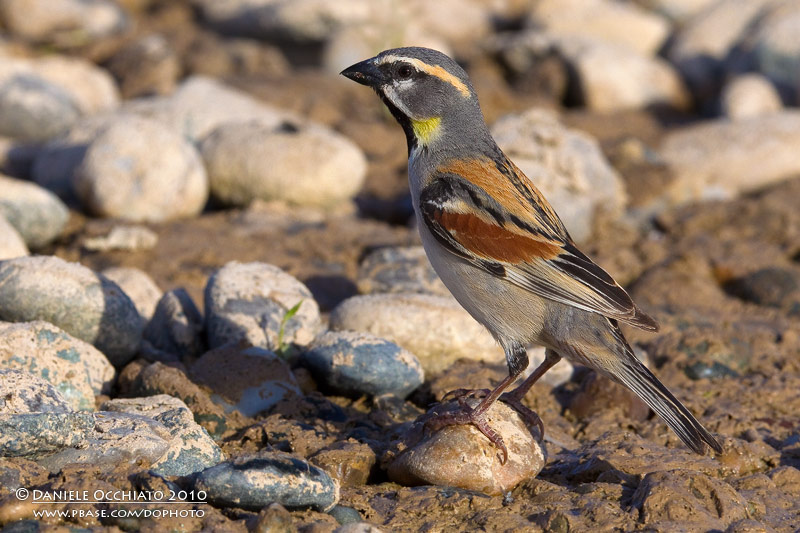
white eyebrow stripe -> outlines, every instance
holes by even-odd
[[[452,85],[465,97],[469,97],[470,93],[469,88],[458,78],[439,65],[431,65],[417,58],[392,55],[388,55],[380,58],[375,64],[380,65],[393,62],[400,61],[408,63],[421,71],[438,78]]]

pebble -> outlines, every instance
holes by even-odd
[[[573,36],[557,41],[556,47],[564,57],[574,75],[576,87],[573,92],[578,95],[579,102],[591,111],[606,113],[657,106],[688,110],[691,104],[691,97],[677,71],[663,59],[644,55],[623,45],[581,38]]]
[[[102,275],[114,282],[127,294],[134,304],[141,317],[148,320],[153,316],[158,303],[162,296],[162,292],[155,282],[146,272],[134,267],[113,267],[102,270]]]
[[[69,335],[57,327],[41,320],[27,323],[14,323],[0,322],[0,365],[5,368],[25,371],[40,377],[53,384],[73,409],[82,410],[94,410],[96,395],[109,393],[115,374],[114,369],[104,355],[91,345]]]
[[[659,152],[675,173],[676,178],[670,185],[669,195],[673,202],[686,202],[707,199],[733,198],[788,178],[800,174],[800,159],[795,148],[800,145],[800,110],[786,110],[777,113],[734,121],[720,120],[710,120],[666,134]]]
[[[800,312],[800,271],[793,269],[777,267],[769,267],[750,273],[727,284],[726,290],[745,300],[764,306],[787,309],[791,311]]]
[[[109,70],[119,82],[120,91],[124,99],[129,99],[141,96],[147,96],[168,94],[174,91],[177,81],[182,73],[181,59],[174,48],[163,34],[153,33],[139,38],[121,47],[109,61],[107,65]]]
[[[421,246],[410,246],[406,247],[388,247],[380,248],[368,254],[359,265],[357,284],[359,292],[363,294],[382,293],[423,293],[449,296],[450,292],[444,285],[430,263],[424,250]]]
[[[528,24],[536,28],[541,28],[552,34],[569,39],[579,36],[589,37],[594,40],[624,47],[643,56],[655,56],[670,33],[670,24],[666,19],[658,14],[646,10],[635,4],[618,2],[607,0],[543,0],[533,4],[528,15]]]
[[[65,413],[74,410],[54,385],[46,380],[31,373],[11,368],[0,368],[0,414],[47,413]]]
[[[194,216],[202,211],[208,197],[208,180],[201,160],[194,146],[184,138],[154,120],[135,117],[119,117],[89,143],[80,165],[75,169],[73,186],[75,193],[86,209],[95,215],[138,222],[161,222]]]
[[[250,531],[254,533],[296,533],[297,529],[294,525],[292,517],[288,510],[278,503],[271,503],[259,512],[256,524]]]
[[[327,513],[336,519],[338,523],[343,525],[359,523],[361,522],[362,518],[358,511],[351,507],[337,505]]]
[[[186,290],[182,288],[166,292],[157,303],[155,310],[143,333],[143,349],[160,354],[156,359],[163,360],[181,360],[200,356],[205,349],[204,318]]]
[[[150,469],[157,474],[165,476],[185,476],[190,475],[220,463],[225,459],[224,454],[205,429],[196,423],[192,413],[184,402],[174,397],[162,394],[143,398],[121,398],[108,401],[101,406],[101,410],[135,414],[147,416],[164,425],[172,435],[169,448],[161,458],[151,465]]]
[[[421,365],[416,356],[393,343],[367,334],[350,331],[331,331],[320,335],[301,355],[301,363],[310,370],[316,381],[335,393],[352,396],[368,395],[377,396],[389,394],[404,398],[424,382],[424,373]]]
[[[206,325],[209,347],[215,348],[231,342],[246,341],[255,346],[278,352],[285,350],[294,345],[302,347],[308,345],[321,330],[322,326],[319,308],[308,288],[296,279],[276,266],[260,262],[240,263],[234,261],[227,264],[210,277],[205,290]],[[299,304],[299,308],[292,318],[285,320],[288,312]],[[280,336],[283,323],[283,337]]]
[[[503,351],[486,329],[477,322],[451,297],[417,294],[378,294],[352,297],[344,301],[330,313],[330,328],[335,331],[347,330],[367,333],[395,343],[417,356],[426,375],[430,376],[443,371],[459,358],[497,362],[504,360]]]
[[[66,45],[77,41],[94,40],[115,34],[126,28],[129,22],[125,13],[118,4],[110,0],[6,0],[0,4],[0,19],[11,34],[33,43],[50,43]]]
[[[147,416],[119,412],[99,411],[89,415],[92,422],[85,440],[79,444],[70,444],[54,454],[37,459],[38,463],[52,472],[58,472],[66,465],[72,463],[84,463],[103,468],[114,469],[123,464],[140,467],[154,464],[169,451],[172,438],[170,431],[161,423]]]
[[[59,327],[71,335],[91,343],[101,351],[114,366],[121,367],[135,355],[139,345],[144,325],[132,301],[115,283],[77,263],[70,263],[53,256],[31,256],[0,262],[0,301],[4,301],[0,313],[0,321],[25,322],[33,320],[44,320]]]
[[[332,533],[384,533],[384,531],[378,527],[372,524],[365,522],[359,522],[355,523],[351,523],[345,524],[335,529]]]
[[[272,352],[264,348],[242,345],[226,345],[205,353],[191,366],[190,374],[195,382],[206,386],[212,390],[212,400],[221,405],[227,411],[235,409],[246,416],[253,416],[271,407],[284,399],[302,395],[299,385],[287,363]]]
[[[579,242],[587,239],[593,230],[596,210],[602,209],[610,215],[620,215],[626,206],[627,198],[623,181],[604,156],[596,139],[580,131],[568,129],[560,123],[555,113],[542,109],[532,109],[520,114],[503,117],[494,124],[491,131],[495,139],[503,150],[536,185],[553,206],[573,238]]]
[[[755,73],[751,73],[735,77],[724,86],[720,99],[721,111],[723,116],[733,120],[744,119],[774,113],[782,109],[782,101],[774,85],[765,76]]]
[[[259,511],[269,503],[276,502],[290,510],[313,509],[322,512],[330,511],[339,501],[339,486],[325,472],[303,460],[281,452],[262,451],[255,454],[243,455],[205,470],[197,474],[194,480],[194,489],[207,491],[209,503],[219,506],[230,507],[238,507],[253,511]]]
[[[34,142],[47,140],[67,131],[80,116],[80,111],[74,99],[64,90],[58,86],[31,75],[20,74],[0,83],[0,135],[8,136],[21,141]]]
[[[35,459],[68,447],[85,446],[94,425],[93,413],[77,412],[40,412],[42,413],[0,414],[0,457],[24,457]]]
[[[112,251],[116,250],[127,251],[140,251],[153,249],[157,245],[158,237],[156,233],[144,226],[114,226],[108,234],[103,236],[85,239],[82,245],[84,249],[91,251]]]
[[[28,248],[22,237],[14,226],[9,223],[4,216],[0,212],[0,261],[13,258],[26,256],[30,255]]]
[[[212,196],[223,204],[243,207],[257,199],[266,201],[279,200],[292,204],[325,207],[335,207],[355,196],[364,182],[367,167],[365,155],[352,141],[324,127],[293,122],[285,122],[277,126],[266,125],[256,121],[227,123],[217,128],[203,140],[200,149],[208,171]]]
[[[309,458],[310,462],[321,468],[337,481],[341,487],[355,487],[365,485],[376,462],[376,454],[367,444],[361,443],[353,439],[349,439],[345,441],[338,441],[317,452]]]
[[[27,246],[33,249],[37,249],[50,243],[61,234],[69,218],[68,208],[51,192],[33,183],[0,175],[0,215],[4,216],[17,230],[24,240]]]
[[[770,79],[787,98],[787,100],[795,105],[800,104],[800,40],[796,37],[800,31],[800,5],[794,1],[775,2],[760,15],[755,26],[748,34],[746,40],[746,47],[753,55],[757,70]]]
[[[540,472],[545,463],[545,450],[536,430],[527,428],[515,410],[500,402],[494,403],[487,413],[488,422],[503,439],[508,451],[508,458],[506,464],[501,464],[502,454],[479,430],[470,425],[453,425],[425,435],[424,425],[434,411],[444,413],[458,409],[458,403],[454,401],[433,408],[416,420],[403,436],[395,451],[387,455],[387,474],[392,481],[406,486],[425,485],[443,485],[478,491],[491,495],[499,495],[511,490],[522,481],[533,478]],[[467,403],[474,407],[480,400],[467,398]]]

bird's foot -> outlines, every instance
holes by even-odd
[[[514,394],[514,390],[503,394],[500,396],[499,400],[508,405],[518,413],[527,427],[536,426],[539,431],[540,439],[544,440],[544,424],[538,414],[523,404],[521,398]]]
[[[508,458],[508,453],[502,437],[489,425],[486,415],[486,408],[481,408],[481,404],[473,408],[467,404],[466,399],[471,396],[467,393],[474,392],[463,389],[449,393],[446,397],[455,392],[465,391],[465,394],[457,395],[455,397],[460,407],[456,410],[439,414],[434,413],[425,423],[424,427],[426,431],[436,432],[447,426],[454,425],[471,425],[478,429],[501,453],[501,464],[505,464]]]

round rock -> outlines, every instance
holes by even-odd
[[[34,76],[22,74],[4,81],[0,86],[0,134],[23,141],[43,141],[59,135],[68,129],[80,116],[80,110],[71,95],[61,88]]]
[[[357,286],[359,291],[363,294],[380,293],[425,293],[449,296],[450,294],[434,270],[421,246],[411,246],[407,247],[387,247],[376,250],[367,255],[359,266]]]
[[[721,111],[724,116],[735,120],[773,113],[779,111],[783,106],[780,96],[774,85],[764,76],[754,73],[750,73],[735,78],[725,85],[721,97]]]
[[[447,413],[459,408],[457,401],[443,405],[438,405],[414,422],[399,444],[400,451],[393,457],[388,465],[388,475],[391,480],[404,485],[419,485],[428,484],[450,486],[479,491],[492,495],[502,494],[512,489],[522,481],[535,477],[545,465],[545,451],[537,429],[527,427],[515,411],[501,402],[495,402],[487,413],[488,423],[503,439],[508,452],[508,458],[505,464],[501,464],[501,452],[478,429],[470,425],[457,425],[447,426],[426,436],[425,423],[431,417],[434,410],[439,413]],[[473,407],[478,404],[478,399],[468,399],[467,403]]]
[[[222,405],[227,411],[234,408],[246,416],[252,416],[274,405],[283,399],[295,395],[300,396],[301,392],[293,373],[285,362],[272,352],[258,347],[227,345],[208,352],[201,357],[192,365],[191,374],[195,381],[208,387],[213,391],[212,400]]]
[[[145,328],[144,333],[143,350],[150,352],[155,351],[158,355],[155,359],[162,360],[177,360],[197,357],[205,351],[204,319],[191,297],[185,289],[179,288],[164,294],[158,302],[152,317]]]
[[[318,337],[301,356],[301,363],[308,368],[318,382],[323,384],[336,393],[356,396],[366,394],[376,396],[391,394],[403,398],[424,382],[424,373],[420,363],[416,356],[393,343],[368,334],[344,331],[326,332]]]
[[[0,414],[0,457],[21,457],[36,458],[69,447],[84,446],[94,425],[93,414],[83,412],[43,412],[41,413],[7,414]]]
[[[94,410],[96,395],[109,393],[116,372],[105,356],[90,344],[72,337],[52,324],[41,321],[27,323],[10,323],[0,322],[0,365],[6,368],[25,371],[40,377],[53,384],[72,408],[82,410]]]
[[[60,392],[55,388],[53,384],[31,373],[19,370],[6,368],[0,368],[0,414],[17,414],[37,412],[69,412],[73,409]]]
[[[49,191],[33,183],[0,175],[0,213],[15,227],[29,247],[35,249],[48,244],[60,235],[69,217],[68,209],[56,196]]]
[[[28,256],[30,253],[22,237],[14,226],[9,223],[4,216],[0,212],[0,261],[19,257]]]
[[[77,263],[69,263],[53,256],[31,256],[0,262],[0,301],[4,302],[0,310],[0,320],[15,322],[43,320],[55,325],[72,335],[92,344],[105,354],[114,366],[122,366],[134,356],[139,345],[144,324],[132,301],[115,283]]]
[[[348,139],[326,128],[287,121],[275,127],[256,122],[227,123],[214,130],[202,143],[201,150],[209,175],[212,196],[224,204],[242,206],[258,199],[267,201],[278,200],[298,205],[333,207],[352,198],[360,189],[366,174],[366,158],[358,147]]]
[[[486,329],[477,322],[452,298],[420,294],[378,294],[352,297],[344,301],[331,312],[330,328],[337,331],[346,330],[364,332],[394,342],[417,356],[426,374],[433,375],[443,371],[459,358],[500,362],[504,360],[503,351]]]
[[[243,455],[205,470],[197,474],[194,481],[194,489],[207,491],[209,502],[222,507],[238,507],[253,511],[259,511],[270,503],[276,502],[291,510],[313,509],[322,512],[326,512],[335,506],[339,499],[339,485],[323,471],[305,461],[281,452],[260,452],[252,455]]]
[[[308,288],[296,279],[276,266],[260,262],[246,263],[231,262],[211,276],[205,289],[206,326],[209,346],[215,348],[230,342],[246,341],[252,345],[275,351],[280,351],[291,345],[307,346],[322,329],[319,308]],[[300,304],[293,316],[288,317],[289,311]]]
[[[95,39],[113,34],[125,28],[127,24],[127,18],[122,8],[111,0],[8,0],[0,3],[0,18],[10,33],[31,42],[74,43],[77,35],[84,39]]]
[[[194,216],[202,210],[208,197],[208,181],[199,154],[187,140],[155,121],[136,117],[121,117],[90,142],[81,163],[75,171],[73,186],[76,194],[86,208],[96,215],[140,222],[160,222]]]
[[[158,303],[162,296],[162,292],[151,277],[145,272],[139,269],[132,267],[113,267],[102,270],[102,275],[117,284],[129,297],[133,302],[140,315],[145,319],[149,320],[153,315]]]

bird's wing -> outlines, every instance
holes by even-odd
[[[427,228],[445,248],[488,272],[542,297],[622,321],[646,330],[658,330],[658,323],[635,305],[626,291],[615,282],[612,277],[576,248],[563,225],[548,203],[518,168],[505,158],[481,158],[469,160],[456,160],[439,167],[431,182],[422,190],[420,201],[420,211]]]

